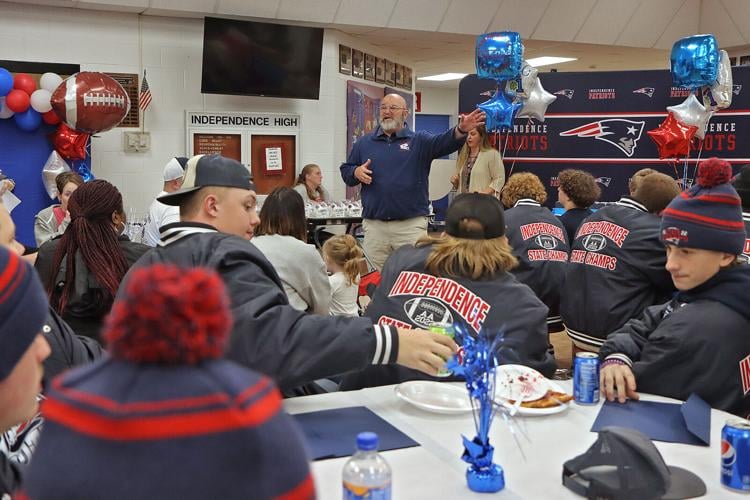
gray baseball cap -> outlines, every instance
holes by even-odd
[[[198,155],[189,159],[186,164],[184,180],[181,189],[156,198],[162,203],[173,206],[178,206],[187,199],[189,195],[202,188],[210,186],[223,187],[231,187],[249,190],[255,190],[249,170],[238,161],[218,155]]]
[[[698,497],[706,494],[706,487],[703,481],[695,474],[685,469],[666,465],[658,450],[646,435],[637,430],[614,426],[602,428],[596,442],[583,454],[564,463],[562,481],[565,486],[576,493],[590,499],[629,500],[646,500],[657,499],[674,500]]]

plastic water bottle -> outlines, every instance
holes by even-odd
[[[358,434],[356,442],[357,450],[344,466],[342,475],[343,483],[343,500],[391,500],[391,469],[383,457],[377,452],[378,444],[378,435],[372,432],[363,432]]]

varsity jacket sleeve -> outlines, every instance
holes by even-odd
[[[341,176],[346,185],[351,186],[357,186],[360,182],[354,175],[354,170],[366,160],[361,160],[360,146],[359,141],[364,140],[361,138],[356,142],[355,142],[349,155],[346,162],[342,163],[340,167]]]
[[[44,360],[44,374],[45,388],[55,376],[72,367],[91,362],[103,356],[104,352],[99,343],[93,338],[77,335],[50,306],[47,320],[43,328],[42,333],[50,346],[51,354]]]
[[[505,333],[498,353],[501,364],[521,364],[537,370],[550,379],[557,368],[555,360],[549,351],[547,323],[548,308],[535,297],[530,294],[528,299],[534,299],[513,304],[513,314],[505,324]]]
[[[362,369],[371,364],[395,363],[398,353],[398,340],[397,331],[388,327],[376,326],[367,318],[313,315],[296,310],[289,305],[272,266],[254,247],[248,252],[248,242],[226,238],[214,254],[220,256],[217,267],[230,291],[234,324],[227,357],[275,378],[282,389],[290,389],[317,379]]]
[[[633,363],[640,360],[644,346],[649,340],[649,336],[659,326],[666,305],[658,305],[646,308],[640,317],[632,319],[616,331],[608,335],[607,339],[600,348],[600,359],[605,360],[609,358],[619,359],[632,367]]]

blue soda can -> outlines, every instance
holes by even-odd
[[[432,332],[438,333],[449,336],[451,339],[455,339],[455,329],[451,323],[437,322],[433,322],[428,326],[428,330]],[[442,368],[436,375],[438,377],[447,377],[452,375],[452,371],[446,368]]]
[[[724,486],[735,490],[750,491],[750,422],[740,419],[729,419],[723,427],[721,438],[721,481]]]
[[[575,402],[579,404],[596,404],[599,400],[599,369],[600,363],[597,353],[587,352],[578,352],[575,356],[573,370],[573,389]]]

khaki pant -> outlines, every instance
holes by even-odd
[[[385,221],[370,219],[363,219],[364,240],[363,245],[367,257],[377,270],[381,271],[386,260],[393,251],[403,245],[413,245],[421,237],[427,235],[427,217],[416,217],[408,219],[395,221]]]

